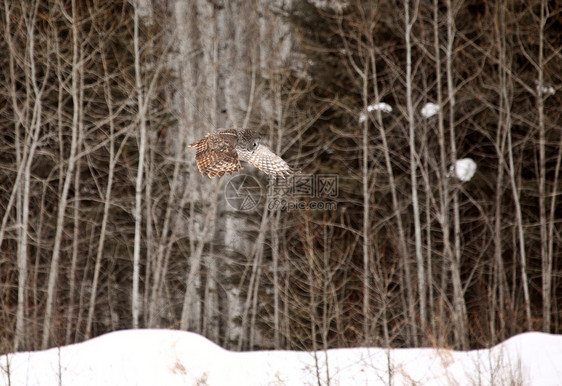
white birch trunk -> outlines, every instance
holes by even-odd
[[[71,133],[72,131],[70,154],[68,160],[68,167],[65,174],[64,183],[59,202],[57,212],[57,219],[54,243],[49,274],[45,318],[43,327],[42,344],[44,350],[48,347],[51,330],[52,315],[55,297],[56,285],[60,256],[60,252],[64,227],[64,220],[67,203],[68,193],[73,176],[73,172],[75,166],[78,141],[78,124],[80,108],[79,93],[79,49],[79,39],[77,22],[72,23],[73,39],[73,52],[72,81],[71,89],[73,102],[73,115]],[[76,21],[76,4],[74,0],[72,2],[72,20]]]
[[[415,145],[415,132],[414,113],[412,89],[412,59],[411,50],[412,46],[411,39],[411,30],[417,18],[417,13],[418,3],[416,2],[414,11],[414,15],[410,20],[410,13],[409,0],[404,0],[405,20],[406,67],[406,89],[409,135],[410,159],[410,173],[412,188],[412,201],[414,222],[415,238],[415,252],[417,267],[418,288],[420,304],[420,318],[422,328],[425,327],[426,319],[426,290],[422,244],[420,213],[418,197],[417,166],[417,151]],[[414,333],[414,342],[417,347],[418,341],[417,333]]]
[[[460,218],[458,192],[454,191],[453,196],[454,236],[454,251],[451,257],[451,269],[453,284],[453,293],[454,315],[455,325],[454,329],[456,338],[461,349],[467,349],[467,314],[463,288],[461,280],[461,271]],[[454,113],[455,103],[455,87],[453,77],[453,46],[455,35],[454,27],[455,25],[451,0],[447,0],[447,34],[446,57],[446,65],[447,85],[449,101],[449,115],[451,158],[451,164],[455,164],[457,157]]]
[[[541,0],[540,7],[539,32],[539,48],[537,68],[538,72],[537,93],[537,106],[538,120],[539,142],[539,206],[541,246],[542,275],[543,321],[542,331],[549,333],[551,328],[552,298],[552,271],[553,265],[551,252],[553,241],[549,236],[547,228],[546,205],[546,153],[545,148],[546,144],[545,131],[544,108],[544,97],[543,93],[544,87],[544,31],[547,15],[547,7],[544,0]],[[554,194],[551,200],[556,200]]]
[[[530,304],[530,297],[528,285],[527,264],[525,246],[525,239],[519,191],[516,180],[515,172],[515,166],[513,156],[513,145],[511,131],[512,120],[511,119],[511,101],[508,86],[510,83],[510,76],[511,72],[506,53],[507,43],[505,39],[506,30],[505,11],[504,7],[500,7],[499,23],[500,27],[499,32],[499,43],[500,81],[500,96],[503,100],[505,119],[505,129],[507,137],[508,161],[508,170],[510,182],[512,190],[516,219],[516,228],[518,243],[520,262],[521,278],[523,289],[524,301],[524,305],[526,316],[526,322],[528,330],[532,329],[531,311]]]
[[[146,152],[146,126],[145,107],[141,77],[140,57],[139,34],[139,4],[135,1],[134,22],[134,45],[135,67],[135,80],[137,95],[137,102],[139,125],[139,140],[138,151],[139,155],[135,187],[135,205],[134,212],[135,228],[133,258],[133,283],[131,304],[132,308],[132,323],[134,329],[139,327],[140,302],[141,298],[139,292],[140,270],[140,258],[142,223],[142,192],[143,182],[144,160]]]
[[[109,165],[107,185],[104,200],[103,216],[102,219],[94,269],[94,276],[92,280],[92,288],[90,296],[87,320],[86,323],[86,336],[91,336],[91,326],[92,326],[99,276],[105,243],[106,230],[109,219],[109,211],[111,204],[111,198],[113,183],[114,172],[118,157],[115,153],[115,126],[113,116],[113,101],[110,88],[108,83],[109,79],[104,83],[105,99],[107,104],[109,115],[110,138],[109,147]],[[104,75],[108,76],[107,71],[105,57],[102,57],[102,63],[104,67]],[[102,51],[102,56],[105,54]]]
[[[361,169],[362,177],[363,213],[363,227],[362,231],[363,239],[362,251],[363,255],[363,324],[363,340],[368,344],[370,341],[370,322],[371,318],[370,305],[370,254],[369,250],[370,246],[370,206],[369,173],[370,173],[368,161],[369,153],[369,122],[366,118],[363,123],[362,148],[362,165]],[[365,59],[365,66],[362,79],[363,83],[363,87],[362,94],[364,111],[367,111],[368,101],[368,61]]]
[[[28,242],[29,206],[31,171],[31,167],[38,141],[41,124],[41,102],[42,92],[37,85],[34,73],[31,74],[35,102],[28,132],[26,130],[23,150],[20,143],[20,125],[22,114],[18,104],[15,82],[14,59],[10,29],[10,14],[8,5],[5,1],[7,39],[10,50],[9,54],[10,82],[10,94],[12,101],[12,107],[15,113],[14,119],[15,123],[16,165],[18,171],[9,202],[4,215],[0,232],[0,245],[2,245],[3,236],[8,217],[15,198],[16,202],[17,244],[18,292],[16,315],[16,328],[14,336],[14,351],[18,351],[20,345],[26,337],[25,316],[25,307],[27,294],[28,256]],[[33,49],[34,44],[33,39],[35,38],[33,32],[38,3],[36,3],[30,19],[31,27],[28,26],[30,46],[30,54],[34,54]],[[34,72],[34,59],[31,55],[31,67]],[[26,74],[27,79],[31,76]]]

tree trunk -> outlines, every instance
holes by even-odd
[[[453,301],[455,312],[455,334],[457,338],[457,343],[462,350],[468,348],[467,335],[467,314],[463,288],[461,280],[461,250],[460,235],[461,235],[458,191],[454,191],[453,196],[454,236],[454,251],[451,256],[451,269],[453,284]],[[451,164],[454,165],[457,160],[456,138],[455,131],[455,88],[453,76],[453,45],[456,31],[454,31],[455,25],[451,0],[447,0],[447,34],[446,63],[447,85],[449,101],[449,115],[451,158]]]
[[[137,96],[137,102],[139,126],[139,135],[140,139],[138,147],[138,151],[139,155],[135,187],[135,203],[134,214],[135,228],[134,239],[133,262],[133,283],[131,304],[132,308],[132,322],[133,328],[139,328],[139,315],[141,306],[140,301],[139,287],[140,275],[140,263],[142,223],[142,196],[143,180],[144,160],[146,152],[146,139],[147,135],[146,120],[144,105],[145,105],[141,80],[140,55],[139,30],[139,3],[135,1],[134,20],[134,42],[135,70],[135,80]]]
[[[415,141],[416,136],[415,131],[412,83],[412,56],[411,51],[412,47],[411,38],[411,30],[417,18],[417,11],[419,3],[415,2],[414,17],[410,19],[410,11],[409,0],[404,0],[405,20],[406,67],[406,90],[409,136],[410,158],[410,172],[411,184],[415,239],[415,253],[417,266],[418,292],[420,308],[420,312],[419,316],[422,329],[426,326],[426,287],[422,249],[422,242],[420,214],[418,194],[417,169],[417,161],[418,155],[416,150]],[[418,334],[416,330],[414,333],[414,340],[416,347],[418,344]]]
[[[76,156],[78,144],[78,131],[81,103],[79,93],[80,77],[80,66],[79,62],[80,48],[80,38],[78,32],[78,26],[76,10],[76,1],[72,0],[72,31],[73,41],[72,82],[71,89],[73,104],[73,114],[71,131],[72,133],[70,153],[68,160],[68,166],[64,178],[64,184],[58,204],[56,230],[49,274],[45,312],[45,318],[43,327],[42,344],[43,350],[48,347],[51,331],[52,315],[54,304],[57,278],[64,224],[65,213],[68,200],[68,194],[71,182],[73,178],[73,173],[76,162]]]

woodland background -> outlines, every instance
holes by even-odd
[[[216,0],[164,1],[1,0],[0,9],[0,223],[0,353],[43,348],[77,342],[117,329],[155,327],[197,331],[228,349],[317,349],[371,345],[386,347],[436,346],[463,349],[489,346],[520,332],[534,330],[562,334],[562,130],[561,125],[562,85],[561,2],[544,0],[348,1]],[[277,152],[305,173],[338,175],[336,210],[271,210],[267,195],[254,211],[236,212],[225,203],[224,186],[229,177],[211,180],[200,175],[188,144],[216,127],[246,127],[258,130]],[[463,156],[475,159],[479,170],[470,182],[462,182],[450,175],[450,165]],[[419,109],[429,101],[442,106],[438,114],[426,119]],[[367,108],[378,101],[390,104],[392,113]],[[266,175],[245,168],[266,187]]]

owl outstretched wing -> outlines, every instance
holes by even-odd
[[[194,147],[196,151],[196,159],[197,165],[201,173],[212,178],[216,176],[222,176],[226,173],[231,174],[241,168],[241,166],[236,149],[237,135],[235,130],[222,130],[218,132],[209,133],[203,138],[189,145],[190,147]]]
[[[247,161],[264,172],[271,175],[276,175],[284,177],[293,173],[293,171],[285,161],[274,153],[266,146],[260,143],[255,151],[250,154]]]

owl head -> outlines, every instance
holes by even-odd
[[[258,147],[261,139],[258,133],[250,129],[239,129],[238,134],[238,138],[236,148],[239,151],[246,151],[251,152],[256,151]]]

